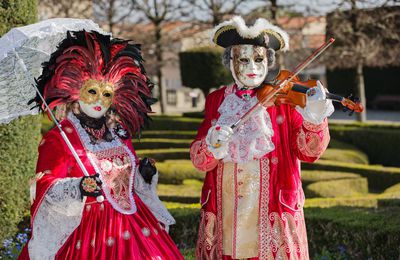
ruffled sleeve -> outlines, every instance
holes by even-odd
[[[79,224],[81,220],[84,203],[80,198],[79,185],[80,178],[73,178],[67,177],[71,162],[65,150],[65,146],[59,133],[55,131],[50,131],[42,140],[39,147],[39,156],[37,166],[37,172],[32,184],[31,200],[33,200],[31,226],[32,224],[32,236],[28,244],[28,248],[30,259],[53,259],[58,251]]]
[[[330,138],[327,119],[324,119],[321,124],[314,124],[307,121],[303,120],[303,118],[297,111],[293,109],[292,112],[291,137],[291,144],[292,148],[299,160],[307,162],[313,162],[320,158],[320,157],[324,152],[329,144]]]

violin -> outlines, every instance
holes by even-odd
[[[299,106],[303,108],[306,106],[307,95],[307,91],[311,88],[317,86],[317,80],[313,80],[301,81],[296,75],[292,80],[283,86],[272,98],[270,102],[272,102],[276,105],[284,104],[288,104],[292,106],[292,107]],[[352,97],[346,98],[336,94],[326,92],[326,98],[334,101],[339,102],[347,109],[351,111],[351,113],[355,112],[359,113],[363,111],[363,107],[362,104]],[[260,102],[263,103],[265,102],[267,95],[277,87],[271,84],[270,84],[266,84],[257,90],[257,97]],[[291,71],[283,70],[277,75],[276,81],[281,82],[290,77],[292,75]]]
[[[310,64],[331,45],[335,42],[335,38],[331,38],[323,44],[302,63],[297,66],[293,72],[285,71],[280,72],[277,78],[277,82],[275,85],[267,84],[265,85],[257,91],[258,102],[233,124],[231,126],[232,130],[239,126],[244,122],[258,109],[263,106],[272,102],[278,105],[281,104],[289,104],[293,106],[299,105],[300,107],[304,108],[306,104],[306,99],[307,91],[312,87],[316,86],[317,84],[316,80],[310,80],[303,82],[296,76]],[[347,98],[334,94],[326,92],[326,97],[329,99],[340,102],[343,106],[351,111],[351,113],[356,112],[363,112],[363,106],[357,101],[355,99]]]

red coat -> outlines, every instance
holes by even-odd
[[[304,121],[299,113],[288,105],[267,107],[271,120],[274,133],[272,140],[276,148],[259,159],[260,171],[260,184],[258,228],[258,259],[274,259],[280,257],[280,259],[308,259],[308,250],[303,211],[304,197],[300,175],[300,161],[313,162],[319,158],[327,147],[330,138],[326,120],[320,125],[314,125]],[[222,205],[222,174],[224,167],[224,163],[215,159],[207,149],[205,140],[208,130],[219,117],[218,109],[225,97],[235,91],[234,86],[227,86],[212,93],[206,98],[205,117],[199,129],[195,140],[191,145],[191,159],[195,167],[203,171],[207,171],[201,195],[201,216],[196,253],[197,259],[221,259],[223,254]],[[230,259],[230,256],[224,256],[225,259]]]
[[[87,197],[80,214],[81,219],[79,224],[68,237],[64,244],[58,246],[55,257],[57,259],[147,259],[151,258],[170,259],[183,259],[178,249],[164,228],[134,191],[134,173],[138,162],[130,139],[124,140],[114,137],[119,140],[118,144],[112,144],[104,150],[93,152],[85,145],[85,139],[75,124],[68,119],[61,121],[62,128],[90,175],[94,174],[95,170],[88,156],[90,154],[101,157],[101,163],[97,164],[104,179],[103,186],[110,181],[113,192],[112,198],[105,196],[105,202],[99,203],[92,197]],[[44,136],[39,147],[39,157],[36,170],[37,174],[36,195],[31,210],[32,238],[36,238],[42,241],[47,239],[48,244],[40,242],[38,248],[45,248],[34,251],[36,256],[42,252],[53,243],[52,234],[47,237],[40,239],[35,231],[46,225],[50,212],[41,212],[42,206],[46,199],[46,195],[58,180],[74,177],[81,177],[84,175],[62,137],[58,129],[54,128]],[[30,259],[31,250],[28,254],[29,241],[18,259]],[[114,203],[127,210],[134,208],[132,212],[124,212],[116,210]],[[133,205],[125,204],[130,199],[123,199],[131,195]],[[70,225],[71,222],[64,221],[62,225]],[[46,259],[43,254],[40,259]]]

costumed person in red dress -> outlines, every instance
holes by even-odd
[[[288,34],[264,19],[259,19],[249,28],[241,17],[236,16],[230,20],[222,23],[214,29],[212,39],[214,43],[224,48],[223,61],[232,73],[234,84],[218,89],[207,96],[205,108],[205,117],[191,146],[191,160],[196,168],[207,172],[201,194],[201,215],[196,254],[197,259],[308,259],[308,245],[303,213],[304,197],[300,176],[300,161],[313,162],[319,158],[325,150],[330,140],[327,121],[327,117],[334,111],[332,102],[325,98],[326,92],[320,81],[311,91],[316,94],[308,96],[305,108],[294,108],[287,104],[277,105],[269,103],[250,116],[242,125],[234,129],[230,127],[253,106],[258,102],[256,94],[257,88],[265,82],[274,82],[277,72],[270,70],[274,65],[276,51],[288,50]]]
[[[139,46],[120,39],[113,39],[95,32],[69,32],[66,39],[62,41],[47,63],[43,65],[43,72],[37,82],[38,88],[51,109],[54,109],[63,129],[90,176],[85,176],[57,128],[50,130],[43,138],[40,144],[35,181],[32,187],[32,198],[31,216],[32,236],[20,255],[20,259],[182,259],[184,259],[168,234],[168,227],[176,222],[155,194],[158,176],[153,162],[148,159],[138,160],[130,139],[149,121],[150,104],[154,101],[151,96],[152,85],[145,72]],[[35,100],[43,110],[44,104],[38,96]],[[101,195],[105,197],[104,201],[95,199]]]

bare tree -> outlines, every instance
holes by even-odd
[[[254,9],[262,5],[262,1],[250,0],[202,0],[187,0],[192,9],[190,10],[196,10],[191,15],[193,18],[208,22],[210,22],[213,26],[217,25],[223,21],[225,16],[231,16],[237,14],[242,14],[251,12]]]
[[[110,32],[115,36],[121,34],[124,27],[120,26],[115,26],[122,24],[131,14],[133,10],[133,6],[131,0],[93,0],[94,8],[94,15],[97,21],[101,23],[105,23],[109,32]]]
[[[46,19],[58,17],[79,18],[92,18],[93,14],[93,7],[92,0],[38,0],[38,11],[39,19]]]
[[[382,67],[399,64],[398,58],[400,55],[400,6],[379,6],[373,9],[360,9],[359,6],[366,1],[349,0],[344,2],[350,6],[350,9],[345,10],[338,8],[332,13],[328,15],[327,32],[336,38],[336,43],[329,53],[331,58],[327,64],[331,69],[340,68],[353,68],[356,72],[356,82],[357,94],[365,108],[366,100],[363,69],[365,66],[376,67]],[[362,122],[366,120],[366,110],[358,115],[358,120]]]
[[[179,16],[184,7],[183,2],[172,0],[154,0],[150,1],[146,0],[132,0],[132,5],[134,10],[139,11],[144,17],[152,26],[151,30],[152,30],[154,38],[154,44],[151,48],[154,52],[155,60],[153,66],[154,66],[157,82],[159,89],[159,98],[161,114],[165,113],[164,91],[162,69],[164,62],[165,57],[164,57],[163,34],[163,26],[168,22],[172,20],[176,20]]]

